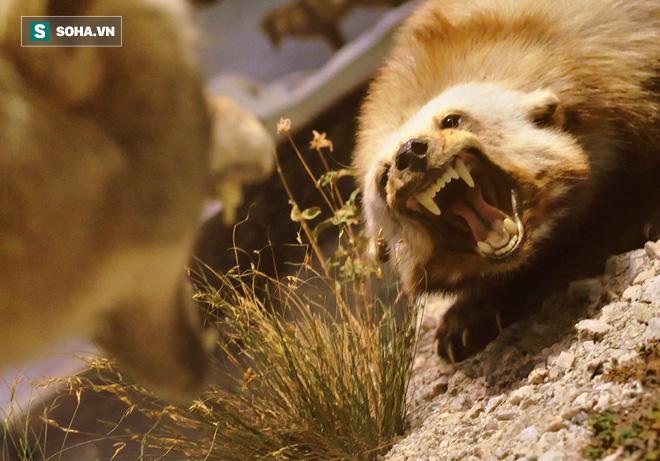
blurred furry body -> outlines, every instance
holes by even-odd
[[[0,14],[0,210],[0,365],[15,364],[40,354],[67,337],[82,336],[96,341],[134,376],[167,396],[188,396],[200,389],[206,368],[206,345],[195,303],[184,271],[195,239],[202,206],[211,184],[210,157],[214,143],[214,123],[192,51],[193,31],[186,18],[186,4],[176,0],[92,0],[84,2],[38,0],[5,2]],[[20,15],[121,15],[123,19],[123,47],[114,48],[20,48]]]

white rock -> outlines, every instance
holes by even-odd
[[[633,285],[637,285],[641,284],[645,281],[655,276],[655,270],[653,269],[649,269],[643,271],[636,276],[633,282]]]
[[[596,403],[595,398],[588,393],[587,392],[583,392],[575,398],[573,402],[572,407],[581,410],[579,411],[586,410],[591,410]]]
[[[648,323],[653,316],[655,309],[653,309],[651,304],[637,302],[632,305],[630,309],[635,319],[641,323]]]
[[[509,398],[509,403],[513,405],[518,405],[525,399],[533,396],[535,391],[533,386],[526,385],[512,392]]]
[[[656,341],[660,340],[660,317],[654,317],[649,320],[647,328],[645,334],[645,339],[648,341]]]
[[[566,456],[562,453],[558,451],[554,450],[550,450],[542,455],[538,458],[538,461],[564,461],[566,460]]]
[[[576,328],[581,339],[582,340],[592,339],[597,340],[601,338],[613,328],[604,322],[600,320],[596,319],[586,319],[579,322],[576,326]]]
[[[526,428],[522,431],[518,437],[520,440],[525,441],[534,440],[538,439],[539,435],[539,430],[533,425]]]
[[[485,414],[489,414],[490,413],[501,404],[504,398],[504,396],[502,395],[498,395],[489,399],[484,410]]]
[[[642,285],[642,291],[638,299],[641,301],[651,303],[657,303],[660,298],[660,276],[656,276],[645,281]]]
[[[647,241],[644,248],[645,252],[650,259],[660,259],[660,242]]]
[[[539,384],[545,381],[548,376],[548,371],[544,368],[536,368],[528,375],[528,384]]]
[[[612,403],[612,398],[610,394],[604,393],[606,394],[600,395],[596,403],[593,408],[593,411],[597,413],[601,413],[610,408]]]
[[[625,311],[628,306],[628,303],[622,302],[611,302],[602,308],[601,313],[601,317],[603,321],[609,324],[620,319],[623,315]]]
[[[633,301],[637,301],[639,298],[642,292],[642,287],[639,285],[633,285],[625,289],[622,295],[622,298],[628,300]]]
[[[590,352],[594,350],[595,344],[593,340],[587,340],[582,343],[582,347],[584,348],[585,352],[589,353]]]
[[[562,369],[562,370],[566,370],[570,368],[573,364],[575,360],[575,355],[569,352],[564,351],[560,353],[558,357],[554,361],[554,365]]]

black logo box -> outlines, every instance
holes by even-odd
[[[21,46],[54,47],[122,47],[122,16],[21,16]],[[50,22],[50,40],[44,41],[30,41],[30,22]],[[58,30],[61,26],[65,31],[67,27],[79,28],[81,27],[85,30],[88,26],[96,36],[67,36],[65,33],[58,37]],[[114,36],[100,36],[97,28],[106,28],[114,28]]]

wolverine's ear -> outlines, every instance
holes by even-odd
[[[207,368],[208,352],[215,344],[216,335],[212,332],[202,332],[198,307],[192,298],[192,291],[186,280],[180,287],[169,306],[152,306],[147,303],[135,301],[118,306],[106,313],[101,322],[102,326],[96,337],[96,342],[107,352],[110,357],[118,359],[121,368],[133,378],[162,397],[173,401],[184,401],[193,398],[201,391]]]
[[[547,89],[534,91],[528,94],[525,99],[526,108],[530,120],[535,124],[539,126],[546,126],[558,123],[555,117],[560,100],[555,93]]]

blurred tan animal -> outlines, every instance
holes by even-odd
[[[456,293],[459,297],[443,318],[437,331],[438,353],[450,360],[460,360],[483,348],[502,329],[554,291],[562,290],[571,279],[601,273],[607,255],[639,247],[649,235],[643,233],[660,215],[660,3],[654,0],[586,0],[582,1],[494,0],[429,0],[416,10],[400,31],[396,45],[371,87],[361,115],[357,149],[354,158],[364,196],[366,220],[373,239],[387,246],[409,293],[416,295],[433,292]]]
[[[204,335],[185,270],[196,235],[203,201],[220,172],[211,172],[210,154],[222,156],[216,137],[223,132],[222,124],[248,115],[237,107],[223,108],[213,118],[192,51],[194,32],[187,19],[187,6],[179,0],[91,0],[83,2],[62,0],[13,0],[0,5],[0,264],[0,368],[43,354],[65,338],[82,335],[95,341],[134,377],[169,398],[189,397],[201,388],[212,336]],[[20,48],[20,15],[121,15],[123,19],[123,47],[114,48]],[[232,183],[256,179],[270,168],[273,144],[262,126],[245,135],[263,152],[243,151],[244,161],[257,166],[255,173]],[[214,160],[227,178],[226,159]]]
[[[261,20],[261,29],[268,37],[272,45],[278,48],[285,37],[310,38],[321,36],[334,50],[338,50],[344,45],[345,41],[338,27],[338,23],[355,7],[398,6],[407,0],[294,0],[270,10]]]

